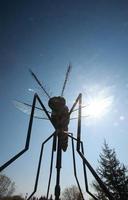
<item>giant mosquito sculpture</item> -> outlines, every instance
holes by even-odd
[[[86,106],[82,106],[82,94],[80,93],[77,98],[70,110],[68,108],[66,104],[66,101],[63,96],[66,85],[71,68],[69,64],[66,74],[61,94],[61,96],[51,98],[47,91],[46,90],[33,72],[30,70],[31,75],[32,75],[38,84],[42,89],[44,93],[48,98],[49,99],[48,104],[51,110],[51,112],[48,111],[45,107],[37,93],[34,94],[33,101],[32,105],[27,104],[25,103],[17,102],[17,106],[20,110],[22,106],[26,108],[31,108],[30,118],[29,123],[25,146],[21,151],[0,167],[0,171],[4,170],[4,169],[17,159],[26,152],[29,148],[30,141],[31,137],[31,133],[34,115],[36,109],[40,110],[46,114],[46,117],[41,119],[45,119],[50,120],[51,123],[55,129],[55,132],[48,137],[42,144],[39,159],[37,171],[34,188],[32,193],[31,194],[28,198],[28,200],[34,195],[37,189],[39,176],[40,174],[40,170],[43,153],[44,146],[49,140],[53,138],[52,151],[51,156],[50,171],[48,183],[47,194],[47,198],[48,200],[52,173],[53,163],[54,152],[56,152],[57,157],[56,158],[56,171],[57,169],[56,177],[55,196],[55,200],[60,200],[60,172],[62,164],[62,152],[64,151],[65,152],[68,146],[68,138],[71,138],[72,144],[72,151],[74,171],[74,175],[82,198],[84,200],[84,198],[80,185],[77,175],[76,166],[75,153],[74,142],[76,142],[76,150],[80,157],[81,157],[83,165],[83,173],[85,184],[85,189],[86,191],[93,199],[98,200],[89,190],[86,170],[86,166],[90,171],[99,184],[102,189],[106,194],[109,200],[114,200],[111,193],[110,192],[99,177],[84,155],[84,152],[83,143],[81,140],[81,109]],[[72,112],[75,112],[73,111],[78,111],[78,116],[77,137],[75,138],[72,133],[68,132],[68,126]],[[38,101],[41,106],[41,108],[36,107],[36,102]],[[40,118],[41,117],[35,116],[36,118]],[[75,107],[78,105],[78,108]]]

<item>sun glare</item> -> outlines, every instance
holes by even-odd
[[[107,97],[105,98],[96,98],[92,99],[86,109],[86,113],[89,117],[96,118],[100,118],[104,115],[109,111],[112,104],[113,98],[111,97]]]

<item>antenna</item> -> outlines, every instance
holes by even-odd
[[[29,70],[31,74],[34,78],[38,84],[42,89],[48,98],[50,99],[50,96],[46,90],[44,86],[43,88],[43,86],[39,80],[38,80],[37,76],[33,73],[31,69],[29,69]]]
[[[63,96],[66,85],[66,84],[68,80],[69,74],[71,70],[72,67],[70,63],[67,69],[67,71],[65,77],[64,83],[62,89],[61,96]]]

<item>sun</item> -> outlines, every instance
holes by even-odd
[[[88,101],[88,105],[84,111],[83,114],[84,115],[88,116],[90,118],[102,118],[109,110],[110,112],[111,105],[112,107],[113,100],[113,96],[104,97],[100,96],[96,96],[98,97],[91,98],[89,102]]]

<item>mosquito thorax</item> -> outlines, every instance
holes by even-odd
[[[48,104],[50,108],[54,111],[57,111],[65,107],[66,103],[66,101],[63,97],[59,96],[58,97],[54,97],[50,98]]]

